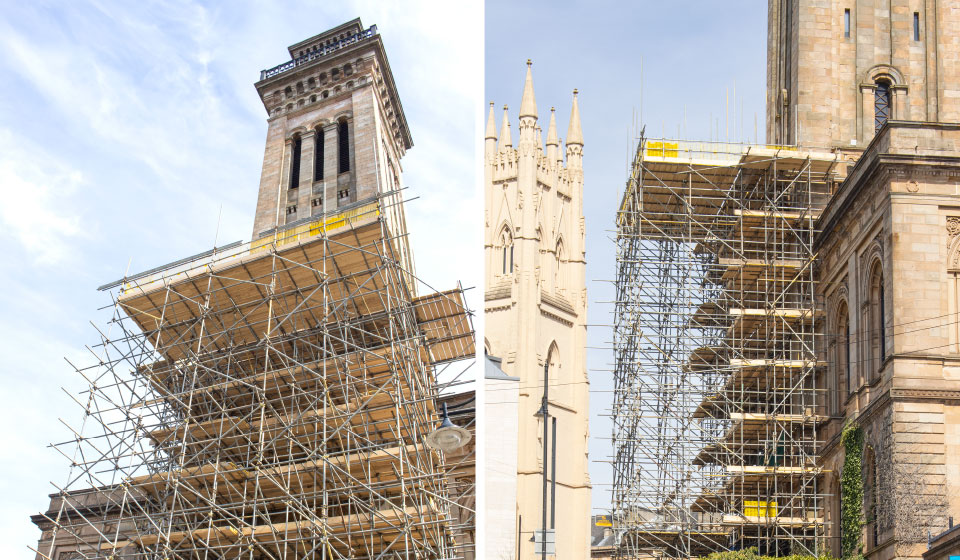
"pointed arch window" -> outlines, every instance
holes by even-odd
[[[349,140],[349,127],[346,119],[341,119],[338,123],[338,173],[344,173],[350,171]]]
[[[557,241],[554,255],[555,259],[554,266],[554,282],[555,290],[558,292],[562,291],[564,287],[563,278],[562,263],[565,257],[564,252],[564,247],[562,239]]]
[[[890,118],[891,114],[891,85],[889,81],[882,79],[875,82],[876,87],[874,94],[875,124],[875,131],[879,131]]]
[[[551,402],[572,404],[574,400],[575,389],[573,381],[569,376],[573,374],[575,369],[568,372],[564,370],[564,357],[560,350],[558,343],[555,339],[549,344],[546,356],[547,362],[549,366],[550,398]]]
[[[298,135],[294,137],[292,147],[290,173],[288,189],[293,189],[298,187],[299,181],[301,158],[302,138]]]
[[[557,379],[552,374],[559,373],[561,365],[558,346],[557,346],[556,342],[552,342],[548,350],[548,356],[549,370],[551,375],[551,380]]]
[[[508,227],[505,225],[501,232],[500,240],[501,256],[501,274],[512,274],[514,266],[514,248],[513,239]]]

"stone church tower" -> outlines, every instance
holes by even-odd
[[[960,122],[960,49],[956,46],[960,32],[960,9],[956,2],[940,0],[769,0],[768,22],[767,93],[767,142],[772,144],[863,149],[872,140],[881,119],[933,122]]]
[[[365,29],[359,18],[288,47],[291,60],[263,72],[256,86],[268,115],[268,128],[252,240],[256,240],[293,224],[306,223],[320,215],[351,210],[378,196],[394,196],[402,187],[401,159],[413,143],[383,44],[375,25]],[[386,208],[397,227],[405,228],[402,204],[387,204]],[[403,231],[398,231],[402,261],[407,270],[412,270],[409,248]]]
[[[486,353],[501,358],[504,373],[519,378],[516,528],[521,559],[535,559],[532,534],[542,526],[543,418],[536,415],[542,404],[544,363],[549,364],[549,414],[557,419],[556,514],[556,559],[588,559],[591,489],[588,473],[588,384],[585,353],[587,309],[583,205],[582,133],[575,90],[565,145],[559,139],[555,113],[551,110],[544,149],[529,60],[519,113],[519,123],[515,145],[506,106],[498,138],[492,103],[485,135],[485,311]]]
[[[960,512],[960,256],[960,26],[960,0],[773,0],[769,1],[767,142],[836,150],[839,181],[816,223],[817,295],[825,311],[822,332],[824,411],[831,419],[820,432],[825,526],[829,553],[841,555],[841,474],[846,454],[839,437],[843,426],[852,423],[864,431],[862,517],[867,523],[858,539],[866,559],[919,558],[926,548],[927,535],[946,530],[949,516]]]

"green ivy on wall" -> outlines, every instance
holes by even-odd
[[[710,554],[705,558],[708,560],[778,560],[776,557],[765,556],[758,554],[758,547],[751,547],[743,550],[719,552]],[[832,560],[829,556],[821,556],[817,557],[809,555],[794,554],[789,556],[779,557],[779,560]]]
[[[840,483],[841,503],[841,556],[844,560],[862,558],[861,544],[862,540],[861,536],[864,523],[862,512],[863,494],[864,496],[862,463],[864,447],[864,436],[862,428],[855,423],[848,423],[841,435],[841,443],[844,448],[845,454]]]

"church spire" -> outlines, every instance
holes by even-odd
[[[497,150],[497,138],[495,122],[494,107],[494,103],[490,101],[490,106],[485,135],[485,143],[484,147],[485,151],[485,157],[489,159],[494,158]]]
[[[550,119],[549,121],[547,138],[546,142],[548,146],[551,145],[559,145],[559,140],[558,140],[556,123],[555,108],[551,107]]]
[[[555,108],[551,107],[550,117],[546,142],[546,151],[548,160],[552,166],[559,158],[558,149],[560,143],[557,134]]]
[[[497,138],[495,123],[494,106],[494,102],[491,101],[490,104],[489,113],[487,122],[485,135],[485,139],[491,139],[496,140]]]
[[[531,117],[537,120],[537,112],[534,92],[531,66],[532,62],[529,58],[527,61],[527,68],[523,93],[519,115],[521,120],[525,117]]]
[[[577,97],[578,92],[575,88],[573,91],[573,100],[569,126],[568,128],[566,145],[568,146],[574,144],[582,146],[583,145],[583,141]]]
[[[508,110],[508,106],[504,104],[504,111],[499,140],[499,148],[502,149],[508,147],[512,147],[512,143]]]

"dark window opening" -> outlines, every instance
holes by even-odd
[[[338,173],[348,172],[350,168],[348,125],[347,120],[341,120],[338,124]]]
[[[851,391],[853,383],[852,382],[851,351],[851,346],[850,327],[849,320],[845,318],[844,341],[844,359],[846,382],[846,393],[849,395]]]
[[[502,274],[512,274],[514,267],[514,247],[512,237],[505,229],[501,236],[501,240],[502,246],[501,250],[502,258]]]
[[[889,82],[881,80],[876,82],[875,99],[875,131],[879,131],[889,119],[891,114],[890,94],[891,94]]]
[[[324,134],[322,129],[317,129],[315,133],[314,171],[314,181],[322,181],[324,173],[324,147],[325,141]]]
[[[291,189],[297,188],[299,183],[300,168],[301,150],[301,139],[299,136],[294,139],[291,160],[289,187]]]
[[[868,315],[866,323],[870,339],[870,366],[869,370],[870,378],[866,381],[874,382],[880,378],[881,370],[886,357],[885,312],[884,274],[879,262],[876,262],[871,272],[868,297],[869,306]]]
[[[913,37],[914,41],[920,41],[920,27],[919,12],[913,12]]]
[[[849,39],[851,31],[850,9],[844,9],[844,37]]]
[[[883,277],[881,275],[879,282],[878,294],[879,298],[879,305],[878,322],[877,326],[879,334],[880,367],[885,360],[885,318],[884,285]]]

